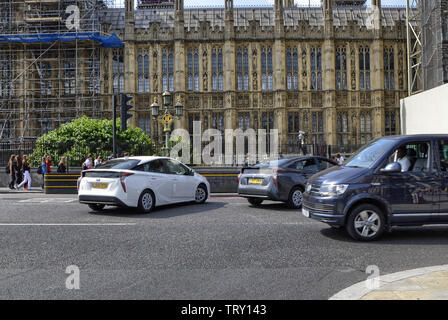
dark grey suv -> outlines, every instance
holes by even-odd
[[[337,166],[337,163],[328,159],[321,157],[307,156],[309,157],[300,157],[288,158],[272,161],[266,164],[260,164],[250,167],[243,168],[238,178],[238,191],[239,195],[248,199],[249,203],[255,206],[259,205],[265,200],[283,201],[287,203],[290,208],[300,208],[302,205],[302,194],[304,190],[307,179],[316,173],[332,166]]]
[[[303,198],[302,214],[335,227],[345,227],[350,236],[358,240],[375,240],[386,230],[393,226],[411,226],[429,224],[448,224],[448,134],[446,135],[422,135],[385,137],[373,141],[362,148],[341,166],[328,169],[317,174],[309,179]]]

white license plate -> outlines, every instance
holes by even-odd
[[[304,208],[302,208],[302,212],[303,216],[307,217],[308,219],[310,216],[310,214],[309,210],[308,210]]]

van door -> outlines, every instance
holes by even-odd
[[[434,167],[432,147],[431,141],[418,141],[404,144],[402,147],[407,151],[400,158],[394,157],[390,162],[396,161],[404,163],[410,164],[408,170],[403,172],[382,174],[381,177],[383,188],[383,195],[388,201],[392,210],[392,224],[420,224],[430,223],[435,220],[435,214],[434,207],[436,202],[435,193],[440,181],[438,173]]]
[[[448,223],[448,139],[441,139],[436,142],[436,144],[438,151],[437,157],[438,159],[437,164],[440,177],[440,187],[438,190],[438,197],[437,206],[438,220],[442,223]]]

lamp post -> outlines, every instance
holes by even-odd
[[[182,118],[183,114],[183,106],[179,96],[175,106],[172,106],[172,96],[170,92],[166,89],[162,95],[162,101],[164,108],[163,114],[161,112],[160,107],[158,104],[156,96],[151,106],[151,113],[154,119],[163,124],[163,131],[165,135],[165,143],[164,152],[166,156],[169,156],[169,140],[171,129],[171,125],[175,118],[178,120]],[[174,116],[170,113],[173,111],[176,112]]]

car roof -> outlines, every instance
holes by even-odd
[[[158,159],[172,159],[168,157],[156,156],[132,156],[130,157],[126,157],[114,158],[113,160],[123,159],[140,160],[140,162],[145,162]]]
[[[431,139],[448,138],[448,133],[446,134],[423,134],[403,135],[395,135],[382,137],[379,139],[385,138],[398,140],[419,139]]]

